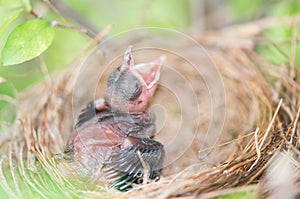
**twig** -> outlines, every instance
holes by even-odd
[[[259,149],[258,142],[258,135],[257,137],[259,130],[259,128],[257,128],[254,134],[255,145],[257,156],[256,160],[255,161],[252,165],[248,170],[248,172],[252,170],[255,165],[256,165],[259,160],[261,156],[260,147]]]
[[[294,153],[298,155],[299,157],[300,155],[300,151],[293,145],[289,142],[283,132],[280,132],[280,134],[281,136],[288,145],[288,147],[294,151]]]
[[[30,13],[32,15],[36,18],[39,19],[41,19],[41,15],[40,17],[34,10],[31,10]]]
[[[281,98],[278,105],[276,110],[268,127],[261,142],[259,146],[259,150],[261,150],[263,143],[264,145],[265,140],[267,137],[269,133],[274,122],[280,108],[282,103],[283,99]]]
[[[96,35],[92,32],[85,28],[80,28],[70,25],[66,25],[58,23],[60,22],[54,21],[50,21],[49,23],[54,27],[56,27],[68,29],[76,31],[82,34],[86,35],[92,39],[94,39],[94,38]],[[38,19],[43,19],[42,17],[37,14],[34,10],[31,10],[30,13],[32,16]],[[63,18],[63,16],[59,14],[59,16],[60,16],[65,20],[63,21],[67,21]]]
[[[84,28],[80,28],[69,25],[67,25],[61,24],[56,21],[51,21],[51,25],[54,27],[56,27],[68,29],[76,31],[82,34],[84,34],[88,36],[93,39],[94,39],[94,38],[96,35],[88,30]]]
[[[297,125],[299,118],[300,110],[300,106],[299,106],[296,116],[293,123],[292,133],[290,139],[289,143],[292,144],[293,138],[294,137],[297,126]]]
[[[75,59],[71,62],[74,63],[78,64],[78,61],[88,53],[94,46],[98,44],[103,37],[111,30],[113,26],[111,25],[107,25],[103,30],[96,35],[93,39],[83,50],[84,51],[81,51],[79,55],[77,55]]]
[[[93,34],[99,32],[99,30],[83,18],[85,17],[80,16],[78,12],[73,9],[69,6],[64,3],[64,2],[56,0],[44,0],[50,7],[53,11],[57,13],[61,18],[63,18],[66,23],[70,25],[64,17],[65,16],[73,21],[90,30]]]

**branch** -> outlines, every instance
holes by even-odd
[[[57,15],[64,16],[79,24],[87,29],[92,33],[95,35],[95,33],[99,32],[99,29],[94,26],[87,21],[76,11],[62,2],[63,1],[53,0],[45,0],[45,1],[56,13],[60,13]],[[63,15],[61,14],[62,12],[63,14]]]

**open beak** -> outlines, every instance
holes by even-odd
[[[129,72],[131,76],[135,77],[140,83],[139,87],[140,91],[141,91],[136,99],[131,101],[129,99],[127,106],[121,107],[122,108],[126,108],[126,111],[131,112],[141,112],[145,111],[148,107],[150,102],[151,97],[153,96],[157,87],[160,76],[163,63],[165,59],[165,56],[162,56],[151,62],[147,63],[140,64],[134,65],[134,61],[132,57],[132,53],[131,50],[132,46],[129,46],[126,51],[124,55],[123,61],[120,67],[120,72]],[[134,86],[137,86],[136,81],[134,81]]]
[[[157,84],[160,77],[160,74],[163,63],[165,59],[165,56],[160,56],[159,58],[149,63],[140,64],[136,65],[131,68],[132,73],[147,89],[151,89],[153,86]]]
[[[157,59],[151,62],[135,65],[132,56],[132,51],[131,53],[132,46],[129,46],[126,51],[124,55],[123,62],[121,66],[121,70],[125,70],[128,67],[131,72],[147,89],[151,89],[154,85],[157,85],[159,79],[162,66],[165,59],[165,56],[161,56]]]

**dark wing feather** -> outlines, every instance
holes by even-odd
[[[94,101],[90,101],[92,102],[89,102],[85,108],[81,110],[81,112],[79,116],[78,117],[76,125],[76,128],[80,127],[80,126],[92,118],[98,113],[101,111],[96,110],[95,107]]]
[[[111,182],[111,186],[120,190],[123,191],[130,189],[132,183],[138,183],[142,180],[144,173],[144,168],[140,158],[141,157],[148,167],[150,173],[149,175],[150,179],[154,179],[160,176],[162,166],[162,162],[164,157],[164,148],[162,144],[158,142],[148,138],[144,138],[137,144],[121,150],[116,151],[111,155],[110,159],[106,164],[104,168],[104,172],[107,180]],[[138,155],[138,150],[141,156]]]

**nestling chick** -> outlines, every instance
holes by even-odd
[[[71,168],[83,179],[97,183],[103,183],[123,191],[131,188],[132,183],[140,183],[145,173],[145,169],[142,163],[146,163],[149,170],[148,174],[150,179],[154,179],[160,177],[164,153],[164,148],[162,144],[152,139],[155,133],[154,117],[149,112],[149,103],[157,87],[164,58],[162,57],[149,63],[134,65],[130,45],[124,55],[123,63],[108,76],[106,97],[90,102],[84,110],[80,114],[76,125],[76,129],[70,137],[66,145],[62,158],[67,161]]]

